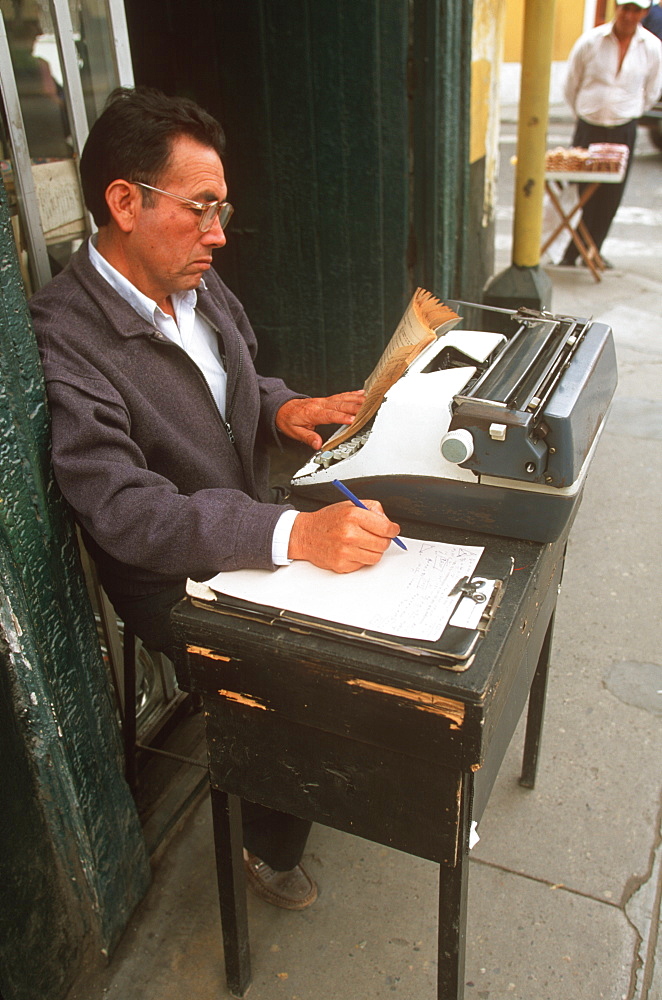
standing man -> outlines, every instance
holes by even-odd
[[[280,379],[260,377],[254,367],[256,339],[241,305],[212,268],[212,252],[226,243],[225,230],[231,215],[222,162],[224,139],[219,123],[191,101],[171,98],[153,90],[115,90],[91,131],[80,161],[83,196],[99,230],[74,256],[64,271],[33,297],[30,304],[44,368],[52,419],[52,458],[58,485],[73,508],[103,584],[120,617],[149,647],[171,654],[170,610],[184,595],[187,576],[201,581],[223,570],[276,567],[298,558],[341,573],[377,563],[399,529],[373,500],[365,511],[346,501],[309,514],[276,503],[268,487],[268,446],[282,434],[317,448],[322,444],[315,425],[352,422],[362,400],[362,391],[310,399],[290,391]],[[317,897],[315,884],[299,865],[310,823],[245,803],[244,833],[249,881],[266,900],[293,910],[310,904]]]
[[[602,184],[584,207],[582,218],[599,252],[621,201],[632,162],[638,118],[658,100],[662,86],[662,43],[639,25],[650,5],[650,0],[617,3],[614,21],[596,27],[583,34],[574,45],[569,58],[564,97],[578,119],[572,142],[573,146],[587,148],[592,142],[627,144],[630,154],[626,174],[622,184]],[[564,266],[574,266],[579,252],[571,241],[560,263]]]

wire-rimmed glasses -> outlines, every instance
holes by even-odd
[[[187,204],[196,211],[201,212],[198,227],[202,233],[209,232],[217,216],[222,230],[224,230],[228,224],[234,211],[233,205],[225,201],[200,202],[163,190],[143,182],[133,181],[136,185],[175,199]]]

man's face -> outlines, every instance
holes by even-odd
[[[646,14],[647,10],[640,8],[637,4],[629,3],[617,5],[614,21],[617,36],[621,38],[631,37],[635,31],[637,26]]]
[[[133,284],[161,305],[164,299],[176,292],[196,288],[212,263],[212,250],[225,244],[226,240],[217,217],[209,231],[203,234],[198,227],[201,214],[182,202],[164,195],[150,192],[152,204],[138,206],[135,225],[130,237]],[[153,186],[198,202],[223,201],[228,197],[222,164],[216,152],[183,135],[173,140],[169,164]]]

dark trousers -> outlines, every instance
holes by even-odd
[[[626,174],[621,184],[601,184],[583,209],[582,220],[600,251],[622,198],[633,158],[637,129],[636,120],[617,126],[610,127],[594,125],[579,119],[572,141],[573,146],[587,148],[591,143],[602,142],[625,144],[630,149],[630,153]],[[573,264],[580,253],[572,240],[563,254],[562,263]],[[580,193],[587,185],[581,184]]]
[[[311,826],[311,822],[243,800],[242,805],[243,833],[245,849],[260,858],[276,871],[288,871],[300,862]],[[113,601],[115,609],[127,628],[142,640],[148,649],[163,653],[174,660],[174,642],[170,621],[170,613],[175,604],[184,597],[185,589],[183,584],[154,595]]]

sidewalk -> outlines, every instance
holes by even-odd
[[[614,327],[621,378],[610,418],[590,473],[582,505],[572,532],[558,612],[537,787],[529,792],[517,785],[524,728],[517,731],[479,829],[481,841],[472,853],[468,917],[466,1000],[662,1000],[662,947],[658,935],[662,873],[660,826],[662,671],[658,622],[662,575],[660,544],[662,479],[662,342],[659,318],[662,284],[622,272],[608,272],[600,285],[580,270],[553,273],[553,311],[604,320]],[[436,995],[437,866],[320,826],[313,829],[306,864],[320,885],[320,898],[311,909],[297,914],[276,910],[248,894],[254,978],[250,1000],[375,1000],[393,995],[404,1000],[432,1000]],[[209,802],[205,797],[170,844],[156,868],[151,892],[136,913],[106,972],[74,988],[68,1000],[219,1000],[228,996],[224,979]]]

